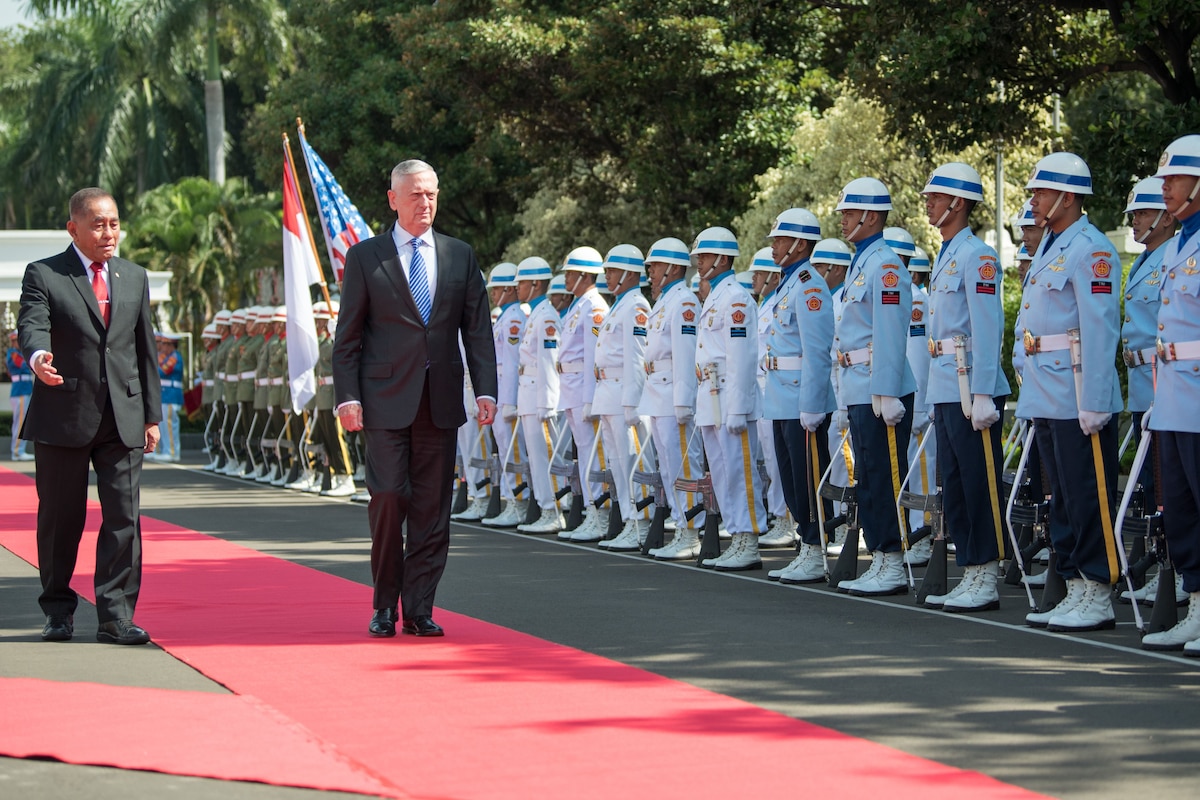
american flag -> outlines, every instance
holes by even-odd
[[[299,130],[301,148],[304,156],[324,233],[330,260],[337,282],[341,283],[345,262],[346,253],[351,246],[373,234],[361,215],[345,194],[327,166],[308,143],[302,126]]]

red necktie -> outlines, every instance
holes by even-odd
[[[93,271],[92,285],[106,328],[109,324],[110,318],[110,308],[108,288],[103,278],[102,272],[104,265],[98,262],[93,262],[90,267]]]

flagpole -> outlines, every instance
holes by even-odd
[[[291,172],[292,179],[297,191],[297,198],[300,205],[301,213],[305,227],[308,233],[309,241],[320,278],[319,284],[326,303],[332,309],[332,302],[320,262],[319,256],[315,246],[315,240],[313,236],[302,194],[299,189],[298,178],[290,148],[289,134],[283,132],[283,141],[285,148],[285,158],[288,168]]]

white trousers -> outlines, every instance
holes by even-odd
[[[631,480],[635,458],[646,432],[626,426],[623,413],[619,415],[600,415],[600,432],[613,482],[611,488],[615,491],[620,507],[622,519],[626,521],[634,519],[650,519],[649,506],[638,512],[634,505],[635,499],[644,499],[649,493],[649,487],[640,484],[635,488]],[[647,442],[637,469],[651,471],[656,469],[652,446]]]
[[[651,418],[651,431],[661,477],[674,522],[679,529],[686,527],[703,528],[705,516],[702,511],[689,522],[684,513],[699,502],[699,496],[690,492],[682,492],[674,489],[675,481],[679,478],[694,480],[703,476],[703,447],[701,438],[692,421],[681,426],[673,415]]]
[[[511,500],[515,497],[516,476],[506,470],[504,461],[506,457],[509,462],[514,464],[523,463],[527,460],[523,452],[524,446],[517,430],[519,420],[510,422],[497,415],[492,427],[501,462],[502,475],[499,482],[502,499]],[[496,476],[493,476],[493,485],[495,485]]]
[[[730,533],[761,533],[767,531],[766,516],[762,503],[762,488],[756,464],[756,452],[758,448],[757,423],[751,420],[742,434],[732,434],[723,426],[702,426],[701,430],[710,473],[723,524]]]
[[[581,474],[581,485],[585,493],[590,495],[587,499],[588,503],[593,503],[603,492],[603,486],[598,482],[593,482],[588,479],[589,472],[602,469],[606,461],[602,446],[595,448],[596,453],[592,453],[598,436],[599,420],[588,421],[583,418],[582,407],[568,408],[564,413],[574,441]],[[582,463],[587,460],[591,454],[590,464]]]
[[[761,420],[757,423],[760,453],[770,482],[765,489],[767,511],[774,517],[781,518],[787,515],[788,511],[783,491],[782,482],[779,472],[774,440],[773,424],[768,420]]]
[[[559,478],[550,473],[551,458],[557,458],[556,446],[561,446],[560,433],[562,427],[560,415],[554,415],[543,421],[538,419],[537,414],[521,415],[521,427],[527,452],[530,472],[529,483],[539,506],[543,509],[553,509],[557,506],[556,494],[559,487]]]

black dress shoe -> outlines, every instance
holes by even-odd
[[[70,641],[73,636],[73,615],[48,615],[47,620],[41,635],[44,641]]]
[[[140,645],[149,643],[150,637],[146,631],[129,620],[119,619],[113,621],[102,623],[97,633],[97,641],[103,643],[125,645]]]
[[[444,630],[432,620],[431,616],[421,616],[410,620],[404,620],[403,625],[403,632],[406,634],[427,637],[439,637],[444,636]]]
[[[376,609],[369,626],[369,634],[373,637],[394,637],[396,634],[396,622],[398,618],[398,614],[396,608]]]

